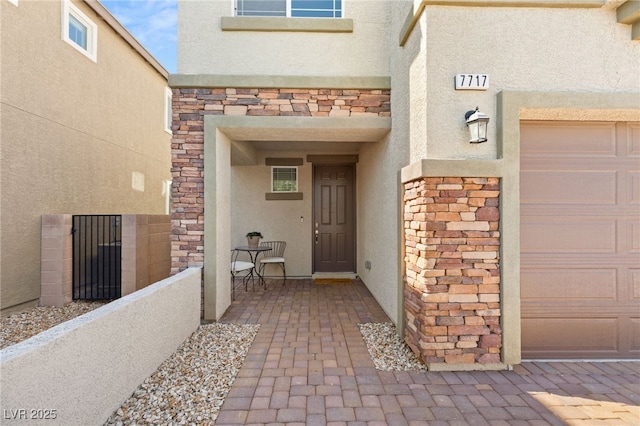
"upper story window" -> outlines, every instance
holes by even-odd
[[[87,17],[87,16],[68,0],[63,0],[62,17],[62,39],[95,62],[97,61],[97,25]]]
[[[237,16],[264,16],[271,17],[275,16],[298,17],[333,18],[342,18],[342,0],[237,0]]]
[[[69,39],[74,42],[83,49],[87,51],[87,42],[88,28],[79,20],[71,14],[69,16],[69,26],[68,30],[69,34]]]

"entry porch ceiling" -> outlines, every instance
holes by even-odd
[[[258,161],[258,153],[277,151],[283,152],[290,151],[314,153],[352,153],[359,152],[363,144],[380,142],[389,132],[391,127],[391,119],[376,117],[372,120],[367,120],[348,118],[341,120],[322,118],[315,118],[311,121],[297,122],[298,126],[293,125],[277,126],[239,126],[229,127],[221,126],[217,128],[231,140],[231,165],[255,165]]]

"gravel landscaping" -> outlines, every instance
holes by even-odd
[[[139,425],[176,424],[213,424],[229,391],[260,326],[216,323],[201,326],[178,349],[170,358],[163,362],[156,372],[144,381],[127,401],[108,419],[105,425],[124,425],[135,424]]]
[[[376,369],[384,371],[402,371],[417,370],[426,371],[427,367],[418,358],[398,335],[395,326],[391,323],[367,323],[358,325]]]
[[[75,301],[62,307],[35,307],[23,312],[10,315],[6,317],[0,318],[0,349],[13,345],[29,338],[43,331],[61,323],[91,311],[107,303],[106,301],[95,302],[83,301]]]

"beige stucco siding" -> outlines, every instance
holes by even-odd
[[[406,164],[408,157],[408,146],[402,144],[393,131],[376,144],[366,145],[360,152],[360,160],[357,170],[357,197],[358,213],[357,266],[358,274],[392,321],[402,327],[402,303],[401,295],[402,271],[401,267],[402,255],[401,234],[398,227],[402,220],[402,210],[398,191],[399,183],[398,170]],[[365,268],[365,261],[371,261],[371,269]]]
[[[482,158],[489,159],[497,157],[496,132],[496,94],[503,90],[597,92],[637,92],[640,63],[640,44],[630,40],[631,26],[616,23],[615,11],[599,8],[590,9],[570,8],[438,7],[428,6],[413,31],[404,50],[418,61],[426,60],[425,72],[411,76],[411,88],[420,91],[426,81],[426,96],[411,94],[412,119],[425,109],[423,102],[426,98],[426,128],[412,126],[411,163],[423,158]],[[491,117],[489,136],[489,143],[474,145],[467,143],[468,134],[464,121],[464,113],[477,106]],[[490,76],[490,88],[486,91],[455,91],[454,76],[459,73],[484,73]],[[421,44],[419,53],[408,53],[417,43]]]
[[[164,129],[164,110],[166,79],[83,3],[73,3],[98,26],[97,62],[90,60],[61,39],[61,1],[31,2],[25,1],[16,6],[2,1],[1,109],[2,259],[2,309],[39,298],[40,292],[40,215],[61,213],[80,214],[136,213],[165,214],[165,181],[170,180],[170,136]],[[138,179],[134,189],[134,174]]]
[[[389,76],[388,50],[389,28],[389,11],[392,1],[369,0],[345,2],[345,18],[353,19],[353,33],[295,32],[280,31],[266,32],[244,31],[221,31],[221,17],[232,17],[234,0],[223,0],[210,2],[179,2],[179,25],[178,74],[269,75],[279,74],[309,76]]]

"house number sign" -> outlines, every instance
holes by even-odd
[[[487,90],[489,86],[489,74],[457,74],[455,78],[455,90]]]

